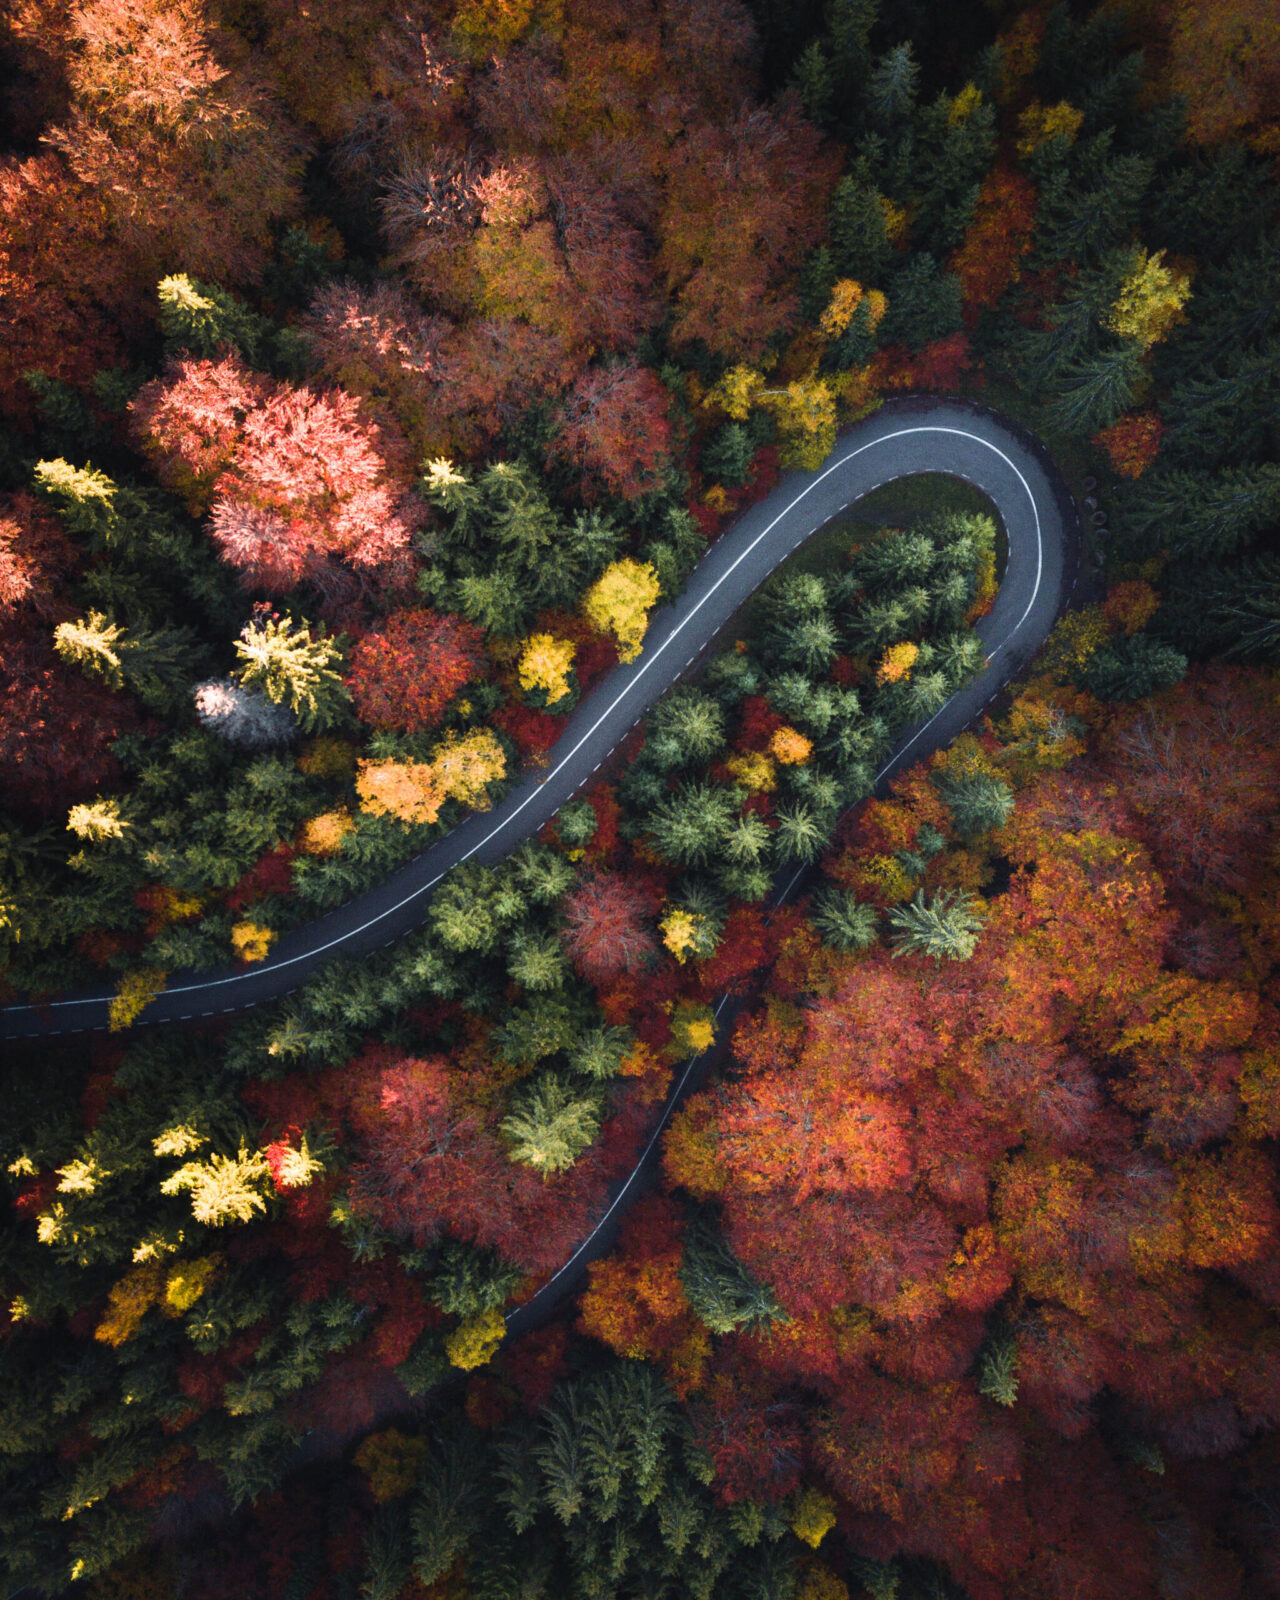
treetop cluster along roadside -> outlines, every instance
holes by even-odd
[[[1018,500],[1016,523],[1025,530],[1001,622],[1024,651],[1018,631],[1062,567],[1059,551],[1047,551],[1031,491],[1008,455],[977,430],[1001,435],[998,423],[941,406],[937,421],[867,424],[816,477],[780,491],[721,542],[670,613],[661,614],[643,661],[608,678],[568,724],[565,755],[558,755],[548,777],[524,782],[484,820],[483,834],[473,825],[419,858],[412,867],[282,945],[248,978],[225,972],[175,983],[164,1006],[173,1017],[221,1011],[295,987],[323,956],[375,948],[422,918],[424,891],[482,845],[499,838],[503,848],[553,814],[659,690],[682,670],[681,649],[700,647],[706,634],[725,622],[764,574],[874,474],[880,482],[896,454],[920,470],[941,462],[975,481],[1005,482]],[[772,773],[789,771],[798,806],[779,818],[778,859],[811,860],[824,842],[824,817],[867,782],[881,728],[930,716],[984,657],[975,637],[957,633],[918,645],[903,636],[922,627],[955,628],[972,612],[990,608],[994,594],[994,529],[982,520],[958,518],[906,541],[888,541],[830,582],[797,576],[769,602],[773,616],[761,648],[774,669],[773,701],[814,731],[836,765],[817,789],[812,738],[795,731],[789,749],[781,727],[771,735],[778,748],[763,753],[770,771],[736,773],[747,793],[776,788]],[[359,781],[362,800],[373,813],[415,820],[443,794],[433,773],[392,763],[366,764]],[[665,773],[716,749],[719,718],[704,728],[701,752],[691,709],[682,719],[673,701],[670,746],[677,758],[653,770],[648,793],[628,798],[642,812],[660,797]],[[7,1009],[4,1021],[38,1028],[102,1026],[109,1009],[105,998]],[[721,889],[759,899],[769,878],[772,857],[763,837]],[[807,685],[825,676],[841,647],[869,663],[847,671],[844,709]],[[718,666],[722,699],[746,694],[753,667],[745,657]],[[875,720],[862,724],[857,696],[849,691],[859,671],[869,679]],[[671,846],[687,865],[717,845],[709,835]],[[693,815],[689,806],[661,813],[657,827],[687,833]],[[844,619],[841,609],[856,601],[861,615]],[[158,1015],[154,989],[148,996],[151,1017]]]
[[[1278,373],[1275,19],[1265,0],[956,1],[947,7],[865,0],[330,0],[28,0],[0,21],[0,53],[14,90],[0,110],[0,687],[0,959],[5,1025],[106,1028],[7,1044],[0,1070],[0,1567],[10,1584],[112,1600],[308,1594],[314,1600],[855,1600],[1243,1598],[1275,1586],[1278,1429],[1275,712]],[[927,505],[926,470],[977,480],[1009,522],[995,533],[973,494]],[[1076,524],[1061,477],[1088,496],[1079,565],[1054,534]],[[191,1015],[208,973],[241,1014]]]

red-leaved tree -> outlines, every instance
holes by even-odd
[[[454,696],[481,667],[483,637],[480,630],[456,615],[418,608],[394,612],[354,647],[347,683],[360,716],[374,727],[416,733],[436,726]]]
[[[670,436],[666,392],[652,371],[633,362],[614,368],[594,368],[577,381],[564,401],[558,433],[548,451],[548,462],[561,459],[582,473],[584,493],[591,494],[601,488],[628,501],[659,488],[669,452]]]
[[[653,908],[645,894],[619,873],[593,872],[586,875],[565,901],[566,917],[565,942],[577,970],[591,983],[606,983],[626,973],[640,970],[657,951],[658,943],[651,922]]]

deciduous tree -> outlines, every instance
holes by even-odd
[[[469,679],[478,673],[482,659],[480,630],[458,617],[417,608],[393,612],[381,625],[364,636],[351,651],[347,684],[360,717],[375,727],[418,733],[437,726],[447,707]]]

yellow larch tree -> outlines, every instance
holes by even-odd
[[[462,1321],[445,1342],[446,1353],[451,1364],[463,1370],[470,1370],[488,1363],[499,1348],[505,1335],[505,1324],[501,1311],[489,1308]]]
[[[163,1272],[160,1263],[152,1262],[133,1268],[108,1291],[107,1308],[94,1331],[95,1340],[117,1347],[132,1338],[145,1315],[159,1300],[163,1285]]]
[[[446,796],[479,809],[486,809],[489,804],[488,785],[501,779],[506,773],[506,757],[497,735],[489,728],[478,728],[465,733],[451,732],[432,752],[431,765]]]
[[[247,963],[262,961],[266,956],[276,936],[273,930],[249,920],[236,923],[231,930],[231,942],[237,958]]]
[[[775,762],[765,752],[748,752],[730,757],[725,764],[737,783],[750,793],[771,793],[777,788],[777,776]]]
[[[354,829],[354,821],[349,811],[344,808],[338,808],[312,816],[304,822],[298,836],[298,848],[302,854],[325,857],[334,855],[340,848],[344,839]]]
[[[168,973],[156,968],[136,968],[124,974],[108,1007],[108,1031],[115,1032],[128,1028],[159,993],[163,991]]]
[[[267,1196],[271,1188],[270,1169],[264,1152],[241,1145],[236,1155],[228,1156],[215,1152],[206,1160],[186,1163],[160,1184],[161,1194],[172,1195],[185,1191],[190,1194],[195,1221],[210,1226],[222,1226],[232,1222],[246,1223],[265,1212]]]
[[[67,828],[77,837],[94,843],[122,837],[130,825],[121,815],[119,801],[100,798],[92,802],[79,804],[69,809]]]
[[[805,1488],[796,1495],[791,1508],[790,1526],[797,1537],[815,1550],[828,1532],[835,1526],[837,1519],[835,1502],[828,1496],[813,1488]]]
[[[674,907],[659,923],[665,947],[682,965],[690,956],[698,953],[701,943],[701,935],[705,922],[705,918],[682,907]]]

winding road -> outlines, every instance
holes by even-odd
[[[677,602],[654,613],[639,659],[616,669],[579,703],[555,748],[550,770],[522,778],[497,807],[470,817],[376,887],[277,942],[269,959],[249,969],[231,968],[187,974],[153,1000],[135,1026],[215,1017],[289,994],[334,956],[360,957],[392,942],[422,923],[431,891],[451,869],[465,860],[496,861],[549,820],[585,784],[656,699],[689,670],[712,638],[779,563],[853,502],[889,481],[925,472],[951,474],[981,489],[998,506],[1009,538],[1007,566],[994,607],[976,628],[988,653],[985,669],[929,720],[905,731],[876,781],[882,785],[906,764],[951,741],[1034,656],[1068,599],[1079,559],[1079,520],[1066,484],[1041,445],[1008,419],[971,403],[920,397],[892,402],[843,433],[829,459],[816,472],[788,474],[709,548]],[[0,1038],[11,1041],[105,1029],[112,990],[76,992],[60,1000],[7,1006],[0,1014]],[[673,1108],[691,1084],[682,1080],[670,1103]],[[783,899],[801,874],[778,890]]]

